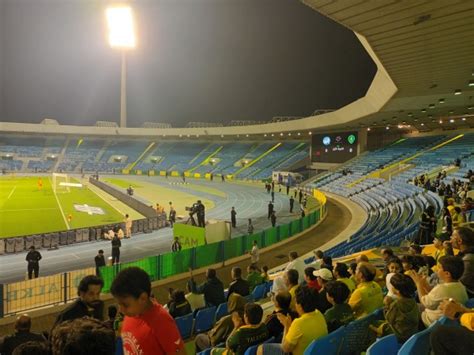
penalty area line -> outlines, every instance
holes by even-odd
[[[10,199],[17,187],[16,185],[15,185],[10,193],[7,198],[7,200]]]
[[[48,179],[50,182],[53,192],[54,195],[56,199],[58,206],[63,217],[63,219],[65,223],[68,230],[70,230],[71,229],[66,217],[63,210],[58,198],[57,194],[52,185],[51,179],[49,177]]]

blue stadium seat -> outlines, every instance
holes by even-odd
[[[342,354],[360,353],[360,352],[365,351],[371,342],[372,338],[376,338],[371,330],[370,330],[369,326],[376,321],[381,319],[381,310],[377,310],[372,313],[360,319],[354,321],[343,327],[344,331],[344,340],[342,344],[341,351]]]
[[[257,351],[257,349],[260,344],[252,346],[251,346],[245,351],[244,355],[256,355]],[[263,342],[264,344],[267,343],[271,343],[275,342],[275,338],[273,337],[270,338]]]
[[[400,355],[430,355],[430,335],[436,325],[436,323],[428,328],[416,334],[411,337],[403,344],[398,353]]]
[[[194,318],[192,313],[189,314],[181,317],[174,318],[182,338],[185,339],[190,338],[192,334]]]
[[[194,329],[196,334],[204,332],[212,328],[214,321],[216,311],[216,307],[210,307],[208,308],[202,309],[198,311],[196,315]]]
[[[472,308],[470,309],[474,308],[474,298],[472,298],[468,300],[465,305],[468,308]]]
[[[265,295],[266,295],[270,292],[273,285],[273,280],[266,282],[266,283],[265,286],[266,284]]]
[[[215,321],[216,323],[219,319],[228,314],[228,307],[227,302],[223,302],[225,303],[220,304],[217,308],[215,315]]]
[[[209,349],[206,349],[196,354],[199,355],[210,355],[211,353],[212,348],[207,348]]]
[[[344,327],[340,327],[335,331],[326,336],[313,341],[304,351],[304,355],[316,355],[335,354],[339,354],[344,338]]]
[[[265,291],[267,287],[266,284],[260,284],[255,287],[252,292],[251,295],[255,301],[259,300],[265,297]]]
[[[392,334],[379,339],[368,348],[366,354],[369,355],[397,355],[398,352],[401,346],[398,342],[396,336]]]

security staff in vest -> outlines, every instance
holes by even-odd
[[[41,254],[37,251],[36,251],[34,246],[32,245],[29,252],[28,252],[26,256],[26,260],[28,263],[27,269],[28,273],[28,278],[31,279],[34,272],[34,278],[38,278],[39,272],[39,262],[42,258]]]

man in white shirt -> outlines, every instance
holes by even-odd
[[[463,273],[464,269],[464,265],[462,259],[455,256],[443,256],[438,262],[438,269],[437,273],[441,283],[431,289],[427,281],[424,277],[412,270],[408,274],[415,281],[421,303],[425,309],[421,315],[423,323],[428,327],[443,315],[439,307],[442,301],[448,299],[464,304],[469,299],[464,285],[459,280]]]
[[[287,271],[293,269],[298,271],[299,279],[299,283],[302,283],[304,280],[304,271],[306,267],[304,260],[300,259],[298,259],[298,253],[294,251],[289,253],[289,258],[290,262],[286,265],[285,271]]]
[[[257,266],[259,259],[259,250],[258,245],[256,239],[255,241],[254,239],[252,248],[249,254],[250,254],[251,260],[251,265]]]

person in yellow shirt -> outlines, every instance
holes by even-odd
[[[357,265],[356,273],[356,277],[358,284],[351,296],[348,302],[354,312],[356,319],[361,318],[369,314],[382,307],[383,307],[383,295],[381,287],[374,281],[376,274],[376,268],[368,262],[362,262]]]
[[[430,341],[432,349],[435,355],[472,355],[474,347],[474,310],[466,307],[459,303],[449,299],[442,302],[440,308],[445,316],[451,319],[460,321],[461,327],[457,327],[441,325],[435,327],[430,336]]]
[[[351,294],[354,290],[356,286],[354,281],[350,278],[351,276],[348,270],[348,268],[346,264],[342,263],[337,263],[334,269],[334,275],[337,281],[340,281],[344,283],[349,289],[349,290]]]
[[[299,286],[298,282],[299,276],[298,271],[294,269],[290,269],[285,272],[283,276],[284,282],[291,296],[291,298],[290,309],[295,312],[296,312],[296,290],[297,290]]]
[[[282,355],[286,353],[292,353],[292,355],[303,355],[305,350],[311,342],[327,335],[328,333],[327,325],[324,316],[316,308],[318,301],[318,297],[314,290],[306,286],[300,286],[296,291],[296,307],[299,318],[293,320],[291,316],[280,313],[277,316],[284,328],[282,344],[263,344],[258,347],[257,355],[262,355],[275,354]]]

